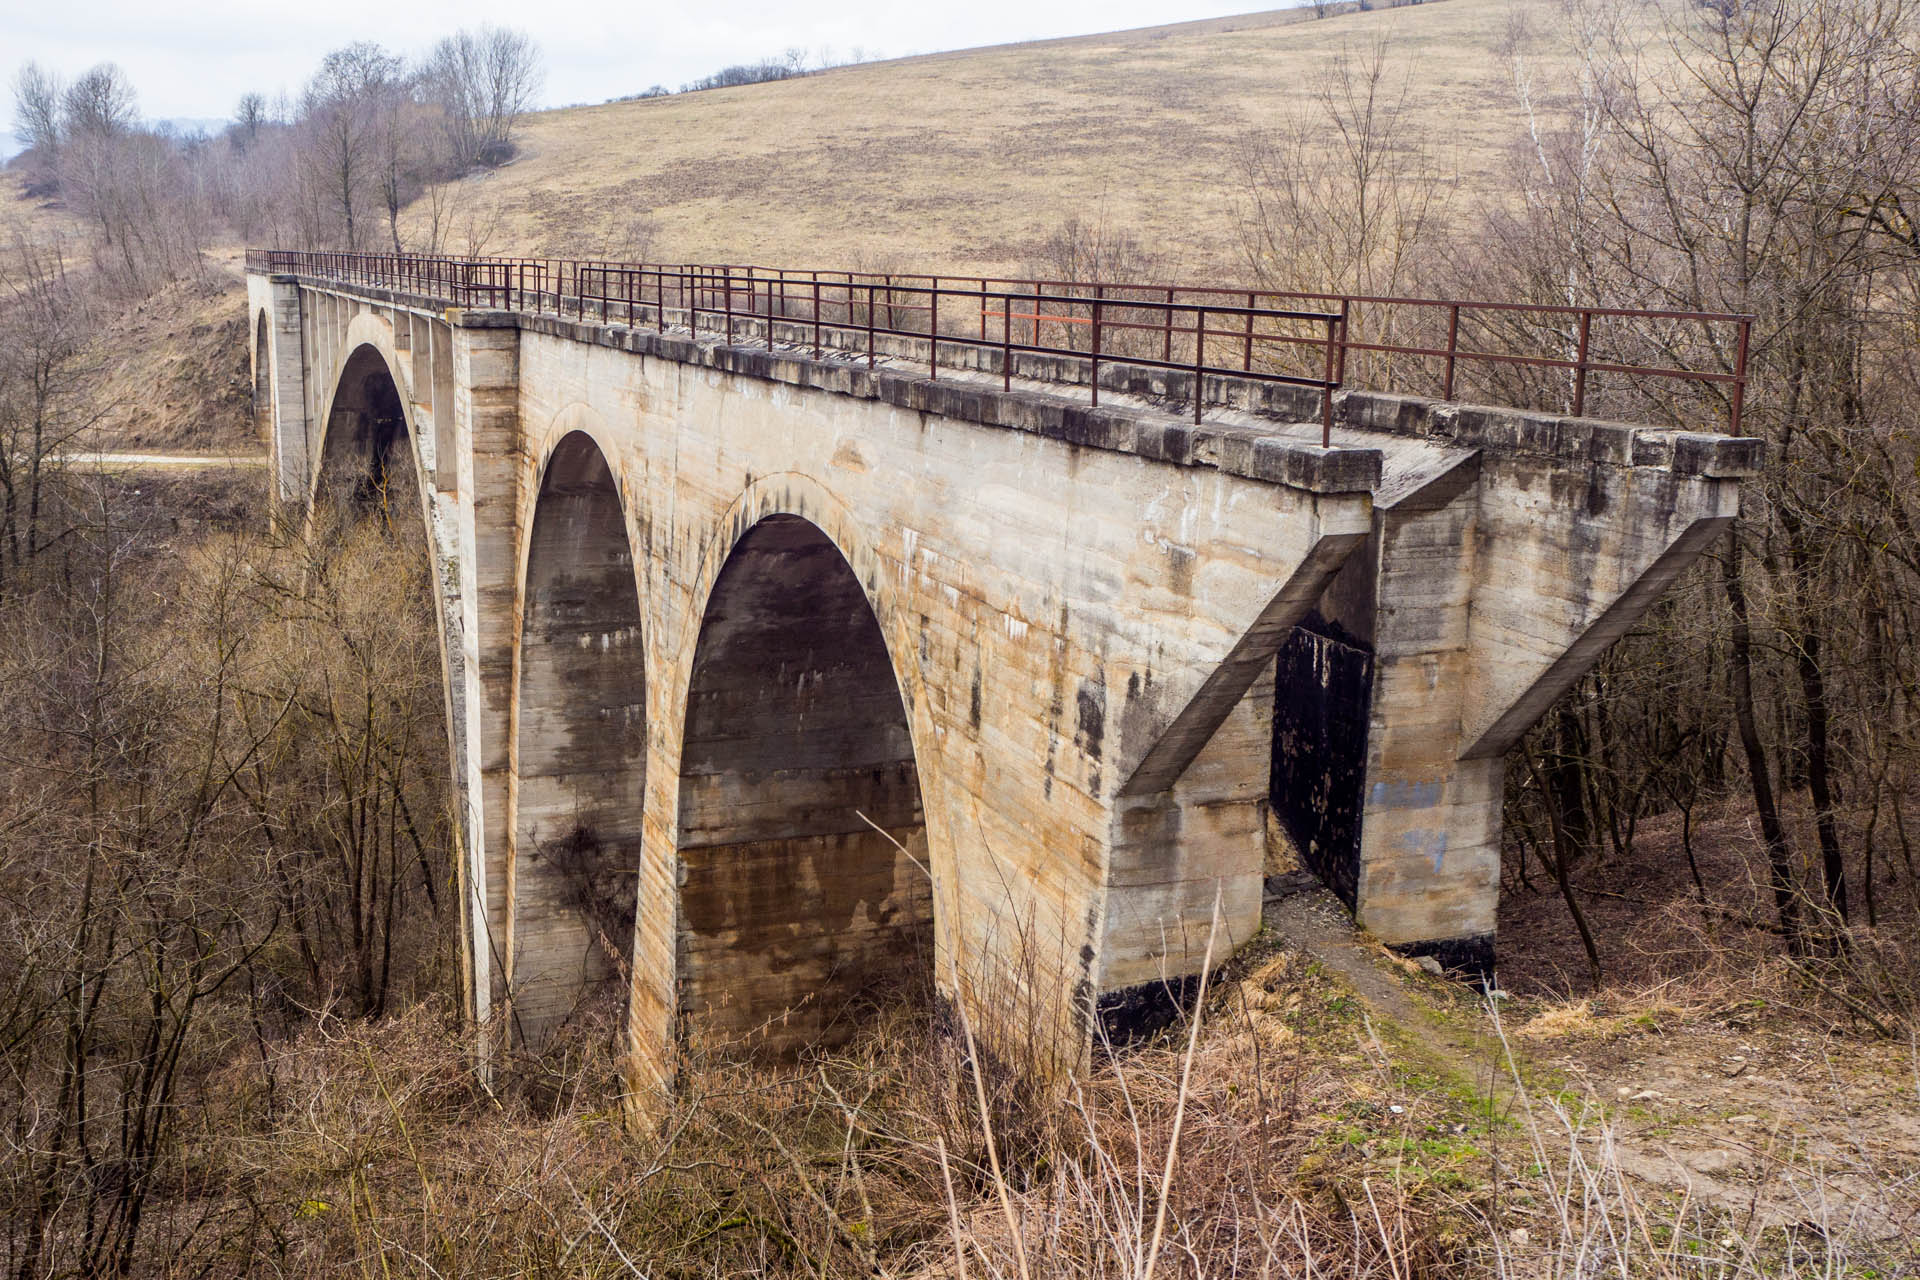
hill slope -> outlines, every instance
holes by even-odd
[[[1362,53],[1380,38],[1391,42],[1394,93],[1406,77],[1409,113],[1469,188],[1490,189],[1522,127],[1507,61],[1496,52],[1514,13],[1531,10],[1537,29],[1552,26],[1548,0],[1449,0],[1312,21],[1291,10],[1104,35],[948,53],[847,67],[791,81],[542,113],[528,121],[522,158],[505,169],[461,184],[460,201],[494,221],[483,251],[745,262],[790,266],[1013,270],[1069,215],[1134,231],[1164,250],[1168,272],[1231,272],[1237,264],[1232,206],[1240,184],[1235,152],[1247,133],[1310,101],[1315,77],[1344,50]]]

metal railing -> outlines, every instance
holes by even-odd
[[[286,250],[249,250],[248,269],[388,288],[465,307],[534,312],[635,327],[682,328],[735,340],[744,324],[772,349],[781,324],[789,345],[865,356],[870,368],[881,355],[901,355],[896,339],[918,340],[932,378],[940,375],[942,351],[969,350],[1010,389],[1019,353],[1084,361],[1092,402],[1098,405],[1103,362],[1191,374],[1194,418],[1200,422],[1208,375],[1317,389],[1324,446],[1330,442],[1334,395],[1357,365],[1366,386],[1458,399],[1463,391],[1487,402],[1586,415],[1602,382],[1607,408],[1655,411],[1680,422],[1723,413],[1730,434],[1740,434],[1752,317],[1733,314],[1329,294],[1203,286],[799,270],[725,264],[671,265],[540,258],[476,258]],[[1651,385],[1705,392],[1709,403],[1674,404],[1649,391]]]

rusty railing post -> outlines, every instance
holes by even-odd
[[[1090,362],[1091,405],[1098,408],[1100,387],[1098,369],[1102,338],[1103,287],[1097,285],[1091,311]]]
[[[1012,294],[1009,293],[1002,298],[1003,308],[1002,317],[1003,321],[1002,350],[1003,391],[1011,392],[1011,380],[1013,365],[1011,339],[1011,320]]]
[[[930,380],[938,380],[938,308],[939,294],[938,277],[930,278],[931,287],[929,295],[929,339],[930,361]]]
[[[1197,308],[1196,313],[1193,401],[1194,399],[1194,420],[1197,427],[1202,421],[1204,370],[1204,344],[1206,308],[1202,305]]]
[[[1346,377],[1349,338],[1351,298],[1341,298],[1338,356],[1335,373],[1335,384],[1343,387]]]
[[[1247,313],[1245,317],[1245,342],[1243,360],[1243,372],[1251,373],[1254,337],[1254,310],[1257,304],[1256,294],[1250,291],[1247,296]]]
[[[1592,310],[1584,307],[1580,314],[1574,398],[1572,416],[1577,417],[1584,416]]]
[[[1322,395],[1322,448],[1329,448],[1333,413],[1333,392],[1335,384],[1336,362],[1336,348],[1344,349],[1344,318],[1337,321],[1331,316],[1326,320],[1327,332],[1324,356]],[[1339,340],[1336,342],[1336,323],[1340,329]]]
[[[1457,354],[1458,346],[1458,332],[1461,308],[1458,302],[1451,304],[1450,309],[1446,363],[1445,368],[1443,400],[1452,401],[1455,395]]]
[[[1751,317],[1739,320],[1733,387],[1732,385],[1729,434],[1737,436],[1741,433],[1750,348]]]

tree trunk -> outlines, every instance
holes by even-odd
[[[1805,954],[1806,945],[1791,851],[1776,807],[1768,761],[1755,721],[1751,671],[1751,624],[1741,573],[1738,522],[1729,530],[1727,555],[1722,560],[1722,578],[1732,617],[1730,640],[1731,683],[1737,724],[1745,754],[1754,801],[1767,851],[1778,917],[1793,954]]]
[[[1822,640],[1815,624],[1802,609],[1794,649],[1805,714],[1807,777],[1821,855],[1822,912],[1828,917],[1821,931],[1823,945],[1830,949],[1842,945],[1840,934],[1849,919],[1844,861],[1838,837],[1829,755],[1830,714],[1824,672],[1821,665]],[[1786,536],[1789,561],[1793,568],[1796,597],[1806,591],[1811,570],[1799,515],[1785,502],[1779,509]]]
[[[1598,990],[1602,977],[1602,969],[1594,937],[1570,882],[1571,862],[1570,841],[1556,801],[1551,795],[1547,795],[1547,807],[1554,856],[1551,870],[1580,937],[1588,962],[1590,979],[1593,989]],[[1529,748],[1523,748],[1527,766],[1539,787],[1546,793],[1546,784]]]

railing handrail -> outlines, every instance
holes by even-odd
[[[643,315],[662,330],[672,310],[697,334],[704,317],[717,317],[729,343],[741,320],[766,320],[765,340],[771,348],[778,321],[810,328],[817,355],[827,328],[864,333],[870,367],[878,336],[926,340],[930,375],[938,379],[942,346],[997,352],[1005,386],[1010,390],[1016,353],[1085,360],[1093,402],[1098,405],[1101,362],[1173,370],[1192,375],[1195,421],[1201,421],[1207,376],[1227,376],[1315,388],[1320,392],[1323,446],[1331,445],[1332,394],[1343,385],[1350,353],[1440,363],[1442,400],[1453,400],[1461,367],[1535,368],[1572,373],[1572,414],[1582,417],[1594,375],[1663,379],[1724,389],[1729,433],[1740,433],[1753,317],[1734,313],[1276,290],[1230,286],[781,268],[731,263],[668,264],[531,257],[457,257],[423,254],[249,249],[249,270],[307,275],[416,292],[457,305],[638,321]],[[1703,369],[1601,358],[1592,351],[1596,319],[1696,325],[1721,368]],[[1502,315],[1547,321],[1560,350],[1534,353],[1486,350],[1461,342],[1462,321]],[[1399,309],[1446,320],[1446,343],[1389,340]],[[1357,336],[1351,331],[1356,308],[1386,308],[1386,333]],[[964,309],[977,303],[969,333],[940,324],[940,308],[949,299]],[[1302,346],[1322,349],[1304,372],[1282,372],[1287,352]],[[1716,326],[1734,327],[1732,355],[1716,339]],[[1176,360],[1176,339],[1194,353]],[[1158,335],[1159,354],[1151,353],[1147,335]],[[1236,358],[1218,358],[1229,343]]]

